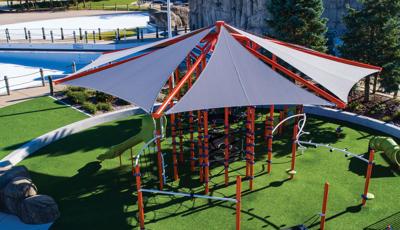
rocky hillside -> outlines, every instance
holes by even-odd
[[[190,23],[192,27],[197,28],[213,24],[217,20],[223,20],[240,28],[258,33],[263,33],[268,32],[268,28],[266,24],[266,21],[270,16],[266,7],[269,0],[189,0],[190,14]],[[325,11],[323,16],[329,18],[329,31],[335,35],[339,35],[342,34],[345,28],[341,20],[346,11],[346,5],[348,4],[352,7],[358,7],[360,6],[357,0],[324,0]]]

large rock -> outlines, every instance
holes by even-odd
[[[53,198],[45,195],[37,195],[30,197],[26,198],[22,203],[21,208],[19,215],[18,215],[23,222],[27,224],[43,224],[53,222],[60,216],[60,213],[57,205]]]
[[[8,184],[1,193],[2,193],[2,202],[4,206],[4,211],[8,212],[12,214],[18,214],[20,210],[22,201],[26,198],[32,196],[37,195],[37,189],[36,187],[29,178],[23,177],[16,177],[9,183]]]
[[[15,166],[11,168],[8,168],[8,170],[4,170],[0,171],[0,190],[4,188],[7,184],[15,178],[18,177],[23,177],[30,178],[29,172],[25,166]]]
[[[171,23],[172,27],[185,27],[185,26],[189,27],[189,11],[188,7],[182,6],[172,6],[171,9]],[[167,12],[165,8],[161,8],[161,10],[158,10],[154,9],[150,11],[150,22],[160,27],[167,27]]]

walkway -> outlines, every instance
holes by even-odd
[[[11,95],[4,95],[0,96],[0,108],[4,107],[21,102],[34,98],[46,95],[49,95],[49,87],[46,83],[46,86],[42,87],[35,87],[17,90],[11,91]],[[64,89],[65,86],[61,85],[56,85],[54,89],[56,91],[60,91],[60,90]]]

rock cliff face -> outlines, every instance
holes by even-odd
[[[269,31],[266,22],[270,15],[267,9],[268,0],[189,0],[190,16],[190,23],[191,27],[197,28],[213,24],[217,20],[222,20],[233,25],[246,30],[261,34]],[[325,8],[325,11],[323,16],[329,19],[328,25],[330,33],[337,35],[335,36],[342,34],[345,29],[345,27],[342,22],[342,17],[346,12],[346,5],[357,8],[361,5],[355,0],[323,0]]]

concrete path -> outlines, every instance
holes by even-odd
[[[49,87],[46,83],[46,86],[42,87],[35,87],[23,89],[19,90],[11,91],[11,95],[1,95],[0,98],[0,108],[10,105],[25,101],[34,98],[40,97],[45,95],[49,95]],[[63,85],[56,85],[54,88],[55,91],[59,91],[65,88],[65,86]]]
[[[0,20],[1,24],[9,24],[25,22],[29,22],[41,20],[45,20],[63,18],[86,16],[100,15],[115,14],[131,12],[133,11],[119,11],[115,12],[115,11],[92,10],[78,10],[80,11],[71,10],[69,11],[45,12],[35,12],[13,13],[4,13],[0,14]]]

